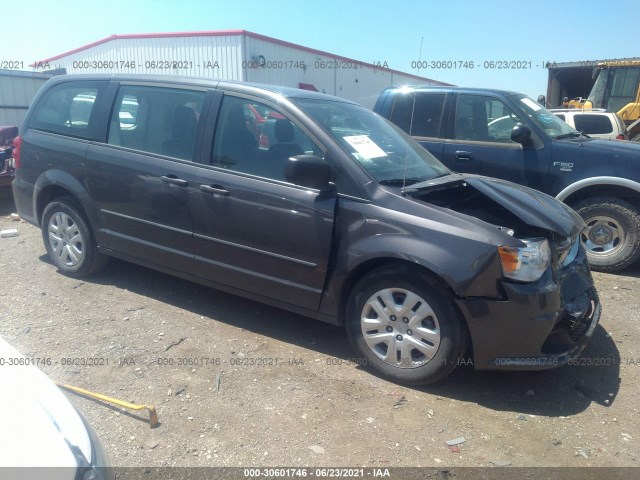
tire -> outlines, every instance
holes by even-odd
[[[583,200],[574,207],[584,220],[587,226],[581,237],[582,243],[586,250],[590,266],[595,270],[610,272],[622,270],[636,261],[640,256],[640,213],[637,207],[623,200],[612,197],[594,197]]]
[[[93,234],[78,204],[70,197],[61,197],[48,204],[44,210],[41,223],[41,230],[44,244],[50,258],[59,270],[66,275],[77,278],[90,275],[97,272],[107,264],[109,257],[98,252]]]
[[[437,279],[419,269],[397,265],[380,267],[366,275],[354,287],[347,303],[345,322],[348,336],[353,346],[376,371],[396,382],[408,385],[424,385],[440,381],[455,369],[467,347],[467,333],[462,317],[454,303],[453,296]],[[395,356],[388,355],[390,341],[395,347]],[[403,315],[408,310],[413,315]]]

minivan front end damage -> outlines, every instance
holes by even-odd
[[[589,268],[585,251],[580,242],[580,232],[584,224],[575,212],[546,195],[503,181],[468,175],[460,175],[452,181],[435,181],[428,185],[410,186],[405,192],[417,200],[477,218],[522,242],[522,247],[496,246],[502,267],[503,277],[499,282],[501,293],[498,298],[484,297],[457,297],[456,302],[467,322],[473,348],[473,363],[476,369],[538,370],[557,367],[568,363],[579,354],[591,338],[600,318],[601,307]],[[527,269],[519,275],[517,270],[523,264]],[[494,277],[486,281],[496,282]]]
[[[473,345],[473,361],[476,369],[509,369],[516,370],[529,369],[534,370],[552,368],[566,364],[581,352],[591,337],[600,319],[601,306],[592,281],[584,249],[580,248],[574,261],[563,269],[549,268],[537,282],[529,283],[501,282],[506,296],[504,300],[480,298],[460,298],[455,301],[466,319]]]

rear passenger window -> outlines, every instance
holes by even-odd
[[[414,94],[404,94],[398,95],[391,114],[390,120],[406,132],[413,136],[424,137],[438,137],[439,135],[443,109],[445,100],[445,94],[438,94],[418,92]],[[413,113],[413,122],[411,121]]]
[[[65,83],[55,86],[45,93],[37,105],[29,126],[31,128],[87,139],[92,137],[91,124],[92,114],[98,97],[105,87],[106,82],[86,82],[80,83]]]
[[[584,114],[574,116],[574,122],[576,130],[580,131],[587,134],[604,134],[613,132],[613,128],[612,123],[608,117],[604,115]]]
[[[206,92],[156,87],[132,86],[122,86],[118,94],[110,121],[108,140],[110,144],[192,161],[199,120]]]

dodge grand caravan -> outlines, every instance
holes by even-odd
[[[581,236],[592,267],[607,271],[622,270],[640,258],[640,143],[620,141],[614,142],[584,136],[527,96],[512,92],[484,89],[416,86],[385,89],[377,100],[374,111],[394,122],[437,158],[454,171],[479,174],[513,181],[544,192],[566,203],[580,213],[587,226]]]
[[[12,186],[20,216],[40,228],[47,252],[60,272],[77,277],[95,273],[113,256],[324,321],[345,326],[349,339],[368,364],[395,381],[410,384],[432,383],[448,375],[471,345],[477,369],[541,369],[564,365],[584,348],[598,323],[601,309],[580,238],[584,223],[574,211],[552,197],[506,181],[452,172],[403,132],[366,108],[336,97],[289,88],[176,77],[120,76],[58,76],[47,82],[34,100],[15,148],[16,178]],[[248,105],[274,112],[276,133],[266,149],[259,146],[260,126],[253,124]]]

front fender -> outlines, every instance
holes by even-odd
[[[497,285],[501,277],[501,269],[496,248],[488,244],[452,237],[447,238],[439,232],[432,232],[435,238],[418,238],[392,234],[373,236],[354,243],[347,251],[347,268],[349,272],[358,271],[362,265],[372,264],[381,259],[395,259],[408,262],[428,270],[443,280],[457,297],[487,297],[498,298],[500,294]]]
[[[336,233],[324,292],[319,311],[328,316],[340,318],[351,288],[361,277],[382,264],[395,261],[408,263],[425,269],[441,279],[457,297],[471,297],[502,298],[500,283],[502,272],[497,249],[485,236],[444,223],[415,217],[413,222],[407,221],[407,215],[376,215],[376,206],[351,204],[350,208],[341,209],[337,217]]]

